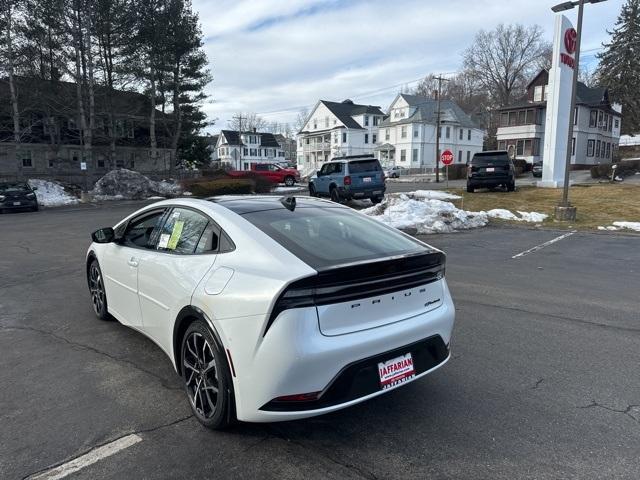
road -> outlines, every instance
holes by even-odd
[[[156,478],[213,478],[334,479],[352,478],[519,479],[596,478],[637,479],[640,468],[640,322],[638,294],[640,282],[640,236],[577,233],[528,255],[512,258],[516,254],[557,237],[561,232],[512,228],[490,228],[447,235],[430,236],[425,240],[448,252],[447,276],[457,309],[452,361],[434,374],[374,400],[334,414],[303,421],[267,425],[241,424],[226,432],[208,432],[192,418],[178,379],[166,357],[149,339],[114,322],[100,322],[93,316],[84,276],[84,256],[92,229],[113,224],[136,207],[117,203],[104,206],[45,210],[38,213],[0,215],[1,249],[0,268],[0,479],[23,478],[77,457],[115,439],[135,432],[142,441],[66,477],[87,479]]]

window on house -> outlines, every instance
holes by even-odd
[[[313,129],[317,129],[317,119],[314,119],[313,122]]]
[[[459,140],[463,140],[463,136],[464,132],[462,128],[460,128],[459,131]]]
[[[498,144],[498,150],[506,150],[506,141],[499,141]]]
[[[347,141],[347,134],[348,133],[344,132],[342,134],[342,143],[346,143]]]
[[[526,156],[531,156],[532,154],[532,140],[528,139],[526,140],[524,140],[524,150],[523,155]]]
[[[385,129],[385,140],[389,140],[390,138],[390,131],[387,127],[387,129]],[[616,129],[617,127],[617,120],[616,122]]]
[[[104,154],[98,154],[97,160],[97,164],[98,168],[104,168],[105,166],[105,158]]]
[[[404,149],[402,149],[400,153],[401,153],[400,157],[400,161],[403,162],[407,161],[406,160],[406,150]]]
[[[126,130],[127,138],[134,138],[134,128],[133,121],[129,120],[127,120],[126,123]]]
[[[379,117],[377,116],[373,116],[373,125],[376,126],[378,125],[379,121]]]
[[[524,141],[522,140],[517,140],[516,145],[516,155],[523,156],[524,154]]]
[[[619,127],[619,119],[615,119],[615,128],[618,129]]]
[[[402,126],[401,129],[401,138],[406,138],[407,134],[407,130],[406,126]]]
[[[325,117],[325,128],[329,128],[329,117],[327,117],[329,116]]]
[[[419,129],[417,128],[415,128],[413,132],[413,136],[414,138],[418,138],[419,134]]]
[[[369,135],[366,132],[364,135],[364,143],[367,144],[368,144]]]
[[[608,127],[608,131],[610,132],[612,131],[613,119],[613,115],[610,115],[609,118]]]
[[[576,143],[576,139],[574,136],[572,139],[572,156],[575,156],[575,149]]]
[[[578,123],[578,107],[575,107],[574,112],[574,125],[577,125]]]
[[[592,128],[596,127],[597,125],[597,120],[598,112],[595,110],[591,110],[590,113],[589,127]]]
[[[50,168],[54,168],[56,163],[54,158],[49,158],[48,161],[48,167]]]
[[[28,150],[22,152],[22,167],[29,168],[33,167],[32,159],[32,155],[30,150]]]
[[[305,142],[308,146],[310,142],[310,141],[311,140],[307,137],[305,140]]]
[[[449,139],[450,137],[451,132],[451,128],[452,127],[448,126],[446,128],[446,138]]]
[[[122,157],[118,157],[116,160],[116,168],[124,168],[124,160]],[[150,156],[151,155],[151,151],[149,151]]]
[[[611,143],[607,143],[606,157],[607,159],[610,158],[611,154]]]
[[[599,140],[597,140],[596,143],[595,151],[595,155],[596,157],[600,157],[601,145],[601,141]]]
[[[243,155],[247,156],[249,153],[249,152],[248,148],[244,147],[246,148],[243,148]]]
[[[364,117],[364,126],[369,126],[369,117],[370,116],[366,115]]]
[[[535,86],[534,89],[534,95],[533,100],[536,102],[541,102],[543,99],[543,94],[544,86]]]
[[[461,163],[462,161],[462,152],[460,149],[458,152],[458,163]]]
[[[377,141],[377,134],[372,134],[372,143],[374,143],[374,145]]]
[[[502,112],[500,116],[500,126],[503,127],[507,127],[508,125],[508,120],[509,116],[508,112]]]
[[[595,144],[595,140],[588,140],[587,147],[587,155],[588,157],[592,157],[594,156]]]
[[[256,156],[256,150],[255,148],[251,148],[250,151],[250,156]]]
[[[526,112],[525,110],[522,110],[518,111],[518,121],[517,119],[518,125],[524,125],[526,121]]]
[[[508,125],[511,126],[516,126],[517,122],[517,117],[516,112],[509,112],[509,121]]]
[[[467,136],[467,140],[470,141],[471,139],[471,131],[469,128]]]
[[[412,161],[413,163],[417,163],[418,161],[418,149],[413,149],[412,152]]]
[[[80,151],[78,150],[71,150],[70,153],[70,159],[74,162],[78,162],[80,157]]]
[[[466,153],[466,163],[469,163],[470,159],[470,155],[471,153],[472,152],[468,151]]]
[[[604,116],[604,112],[600,111],[598,113],[598,128],[602,129]]]

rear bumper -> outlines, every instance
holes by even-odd
[[[14,205],[14,200],[8,200],[10,201],[0,202],[0,210],[17,210],[32,209],[38,206],[37,200],[20,200],[20,205]]]
[[[498,185],[510,183],[515,182],[515,178],[508,176],[494,176],[492,177],[470,177],[466,180],[468,185],[479,186],[485,186]]]
[[[293,420],[320,415],[351,406],[390,391],[427,374],[443,365],[449,358],[449,346],[456,310],[444,281],[443,302],[438,308],[397,322],[356,332],[327,337],[320,332],[315,306],[288,310],[281,313],[258,344],[239,349],[231,345],[236,374],[235,382],[237,418],[242,421],[265,422]],[[408,381],[383,390],[380,386],[377,369],[378,361],[388,360],[409,352],[413,354],[417,374]],[[218,325],[225,338],[246,338],[248,325],[259,319],[232,319],[220,321]],[[273,402],[277,397],[323,391],[318,399],[305,405],[300,402]]]
[[[338,187],[340,193],[342,197],[349,199],[369,198],[377,196],[383,196],[386,190],[386,185],[381,185],[375,187],[363,189],[354,189],[343,187]]]

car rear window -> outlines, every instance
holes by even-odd
[[[368,172],[377,171],[381,171],[381,166],[377,160],[364,160],[360,161],[355,161],[349,162],[349,171],[351,174]]]
[[[477,166],[481,166],[489,164],[509,164],[509,158],[507,154],[504,154],[476,154],[472,159],[471,163]]]
[[[242,216],[314,269],[318,270],[355,262],[377,259],[397,255],[420,253],[431,251],[428,247],[394,229],[348,209],[338,208],[304,207],[296,209],[292,212],[286,209],[281,209],[247,213]]]
[[[7,183],[3,184],[0,184],[0,192],[27,192],[31,191],[30,187],[26,184],[24,183]]]

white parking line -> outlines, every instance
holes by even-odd
[[[63,464],[43,472],[38,473],[27,478],[27,480],[52,480],[61,479],[101,460],[142,441],[142,438],[136,434],[131,434],[94,449],[83,455]]]
[[[512,256],[512,259],[515,259],[521,257],[539,250],[543,248],[559,241],[572,235],[578,231],[576,230],[567,233],[553,239],[524,251]]]

